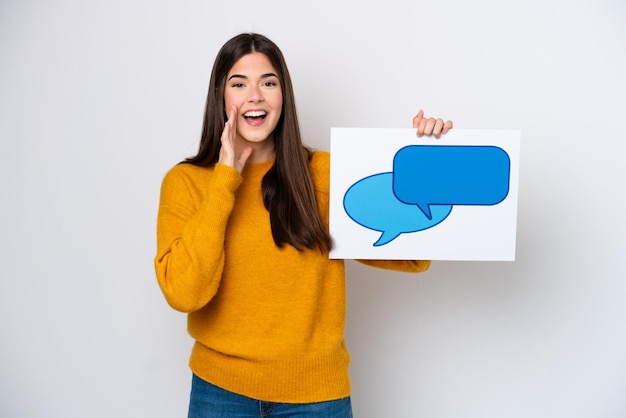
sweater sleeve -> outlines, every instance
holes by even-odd
[[[166,175],[162,183],[157,225],[157,254],[154,261],[156,274],[159,285],[168,303],[172,308],[184,312],[192,312],[205,306],[217,292],[220,282],[224,264],[224,241],[226,226],[235,201],[235,191],[241,182],[241,176],[235,169],[221,164],[216,165],[210,176],[198,176],[196,171],[201,169],[194,167],[190,169],[183,164],[175,167]]]
[[[430,260],[355,260],[365,265],[378,268],[403,272],[423,272],[429,269],[431,262]]]

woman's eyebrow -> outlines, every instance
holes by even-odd
[[[233,74],[228,78],[228,82],[229,81],[234,78],[248,79],[249,78],[245,75],[239,74]],[[278,78],[278,76],[274,73],[265,73],[260,76],[261,79],[272,77],[274,77]]]
[[[232,74],[228,79],[228,81],[234,78],[248,79],[247,78],[247,76],[239,74]]]

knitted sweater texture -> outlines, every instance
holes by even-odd
[[[262,163],[247,165],[241,175],[233,168],[220,164],[206,168],[181,163],[167,172],[162,184],[157,227],[157,251],[155,266],[158,282],[167,301],[174,309],[188,313],[188,332],[195,341],[190,360],[191,370],[205,380],[224,389],[259,400],[295,403],[318,402],[350,396],[349,357],[344,340],[344,330],[346,303],[344,263],[316,250],[298,251],[291,246],[277,247],[272,238],[269,215],[262,201],[261,180],[274,161]],[[315,152],[310,165],[321,219],[328,225],[329,184],[329,153]],[[430,261],[371,261],[361,261],[372,266],[410,272],[424,271],[430,266]]]

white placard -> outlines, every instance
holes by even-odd
[[[330,231],[335,243],[330,258],[361,259],[405,259],[513,261],[515,256],[519,167],[520,130],[469,130],[453,129],[438,140],[432,137],[417,138],[413,129],[331,128],[331,168]]]

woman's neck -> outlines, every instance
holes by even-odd
[[[256,164],[266,162],[275,158],[275,147],[273,141],[267,140],[262,143],[247,143],[242,147],[251,147],[253,151],[248,160],[246,164]]]

